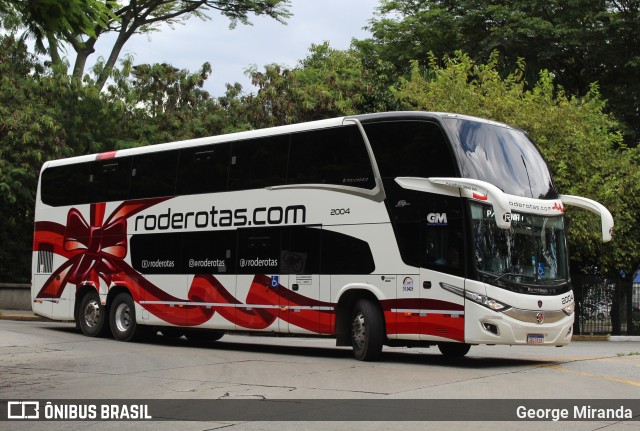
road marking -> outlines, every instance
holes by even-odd
[[[554,369],[558,371],[567,372],[579,375],[590,377],[600,378],[621,383],[629,384],[635,386],[640,387],[640,382],[632,380],[621,379],[609,376],[578,371],[568,369],[561,365],[551,365],[547,367]]]

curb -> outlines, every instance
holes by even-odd
[[[608,341],[625,342],[640,342],[640,336],[610,336]]]
[[[19,312],[14,313],[10,312],[6,312],[0,313],[0,320],[28,321],[42,321],[46,319],[31,313]]]
[[[572,338],[572,342],[581,341],[599,341],[622,342],[640,342],[640,336],[628,336],[598,335],[574,335]]]
[[[609,341],[611,336],[607,335],[574,335],[572,338],[571,342],[580,341]]]

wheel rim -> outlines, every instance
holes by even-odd
[[[100,305],[97,300],[90,300],[87,304],[84,310],[84,320],[87,326],[92,328],[97,326],[100,322],[101,316],[100,309]]]
[[[358,313],[354,318],[352,324],[352,338],[355,344],[358,349],[362,349],[365,344],[366,328],[365,321],[364,317],[362,313]]]
[[[130,308],[127,304],[123,303],[118,305],[115,312],[115,322],[117,329],[121,332],[126,332],[129,328],[131,324],[131,317]]]

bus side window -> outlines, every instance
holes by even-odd
[[[280,272],[283,274],[316,274],[320,273],[321,231],[320,226],[313,227],[309,226],[283,227],[283,242],[281,254],[281,268]]]
[[[375,179],[364,141],[356,125],[317,130],[292,134],[288,182],[290,184],[330,184],[357,187],[368,189],[375,187]]]
[[[179,232],[175,233],[149,234],[136,234],[132,235],[129,243],[129,252],[131,257],[132,267],[137,271],[143,274],[183,274],[186,269],[181,263],[182,244],[183,234]]]
[[[352,237],[341,233],[323,229],[322,236],[321,273],[326,274],[372,274],[375,270],[375,264],[371,250],[368,243],[358,238]]]
[[[421,263],[420,254],[420,222],[395,222],[393,226],[401,257],[404,263],[410,266],[419,267]]]
[[[451,217],[445,225],[435,225],[431,223],[423,224],[421,239],[422,255],[422,267],[454,275],[464,276],[464,259],[462,219],[451,219]]]
[[[131,179],[131,171],[132,157],[123,157],[96,161],[92,163],[91,170],[89,177],[88,201],[91,203],[124,200],[128,197]]]
[[[129,195],[129,199],[138,199],[156,197],[173,196],[177,172],[178,156],[178,150],[167,151],[144,154],[133,157],[133,161],[131,173],[131,187]]]
[[[217,144],[208,146],[187,148],[180,150],[179,156],[178,177],[176,187],[176,195],[186,195],[226,191],[227,187],[230,151],[231,144]]]
[[[225,230],[221,231],[193,232],[184,233],[182,259],[182,266],[187,274],[233,274],[236,269],[235,257],[237,238],[236,231],[232,230]]]
[[[90,173],[90,169],[91,163],[80,163],[82,164],[66,165],[48,168],[42,172],[41,187],[41,198],[44,204],[54,206],[76,205],[87,203],[87,185]]]
[[[251,228],[249,229],[238,229],[238,255],[237,274],[271,274],[278,273],[279,269],[279,265],[281,242],[281,230],[278,228],[261,228],[257,229]]]
[[[240,190],[264,188],[271,186],[284,185],[286,181],[289,146],[289,135],[281,135],[236,142],[233,143],[230,167],[230,179],[229,190]]]
[[[440,127],[435,123],[423,121],[389,121],[367,124],[363,125],[374,152],[380,173],[383,178],[408,177],[416,177],[459,176],[452,151]]]

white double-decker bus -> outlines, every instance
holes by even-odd
[[[41,172],[36,202],[32,284],[33,312],[55,320],[75,320],[84,334],[94,337],[111,333],[117,340],[128,341],[158,333],[201,341],[218,339],[226,332],[279,333],[335,337],[339,346],[352,345],[356,359],[374,360],[384,346],[438,346],[444,355],[465,355],[473,344],[562,346],[571,341],[575,304],[570,282],[563,216],[565,205],[577,205],[601,215],[603,241],[609,241],[614,220],[604,206],[585,198],[558,194],[543,158],[524,132],[506,125],[461,115],[417,112],[393,112],[340,118],[45,162]]]

